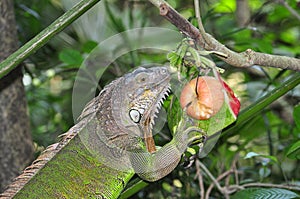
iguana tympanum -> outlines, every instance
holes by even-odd
[[[52,197],[75,197],[77,190],[78,197],[95,196],[102,198],[115,198],[119,193],[116,187],[124,186],[134,173],[147,181],[156,181],[170,173],[177,165],[192,138],[197,134],[201,134],[197,128],[188,127],[184,124],[179,125],[171,141],[156,151],[151,133],[155,116],[170,88],[170,73],[166,67],[159,67],[145,68],[141,67],[115,80],[105,87],[85,108],[80,117],[81,121],[68,131],[60,142],[48,148],[44,154],[33,163],[9,188],[7,194],[21,180],[20,184],[26,182],[26,186],[18,193],[16,198],[37,198],[38,187],[42,184],[48,183],[46,191],[40,193],[43,198]],[[24,194],[24,190],[26,187],[33,196]],[[57,180],[51,180],[51,175],[55,175]],[[90,193],[82,193],[84,189],[84,192],[90,191]],[[55,188],[57,192],[52,193]],[[98,181],[101,181],[99,186]]]

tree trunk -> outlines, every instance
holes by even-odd
[[[33,145],[31,137],[29,119],[27,112],[27,106],[25,92],[22,82],[22,72],[21,67],[19,67],[1,79],[0,80],[0,192],[2,192],[6,186],[10,183],[12,179],[21,173],[25,166],[29,164],[33,157]],[[15,18],[14,17],[13,0],[0,0],[0,62],[2,61],[17,49],[18,43]]]

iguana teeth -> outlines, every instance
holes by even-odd
[[[153,129],[153,127],[155,123],[154,118],[152,118],[150,124],[149,123],[150,129]]]
[[[164,101],[163,98],[161,99],[159,104],[162,105]]]
[[[171,92],[171,87],[169,83],[164,89],[158,96],[156,103],[153,107],[153,108],[150,114],[150,121],[148,125],[149,125],[150,130],[152,130],[155,124],[155,118],[159,118],[158,117],[159,112],[163,105],[165,99],[167,99],[167,98]],[[151,104],[152,101],[149,99],[144,99],[142,103],[139,106],[142,108],[146,107],[147,105]]]
[[[156,105],[156,109],[159,110],[161,108],[162,104],[160,103]]]
[[[155,113],[159,113],[159,109],[157,109],[156,108]],[[155,114],[155,116],[156,116],[156,115]]]

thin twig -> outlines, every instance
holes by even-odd
[[[196,163],[196,175],[198,178],[199,185],[200,191],[200,199],[204,199],[205,195],[204,183],[203,182],[203,177],[201,173],[201,169],[199,163],[200,162],[197,158],[195,165]]]
[[[233,163],[234,167],[232,169],[234,170],[235,182],[237,184],[239,184],[239,180],[237,167],[237,163],[240,156],[239,157],[239,153],[238,152],[235,156],[234,162]]]
[[[300,16],[297,11],[292,8],[285,0],[278,0],[277,2],[282,5],[296,18],[297,18],[298,21],[300,21]]]
[[[199,0],[194,0],[195,13],[198,25],[198,28],[201,34],[203,35],[205,34],[205,30],[203,25],[202,23],[200,9],[199,4]]]
[[[216,180],[219,181],[228,176],[229,174],[230,176],[233,172],[233,170],[228,170],[226,171],[217,177]],[[214,184],[211,184],[206,191],[206,194],[205,199],[209,199],[210,192],[211,192],[214,186]]]
[[[239,157],[239,152],[236,154],[235,154],[234,158],[231,164],[230,170],[232,170],[235,175],[234,176],[235,178],[234,179],[236,184],[239,184],[238,174],[237,167],[236,165],[240,156]],[[229,186],[229,182],[227,183]],[[227,180],[229,181],[229,179]]]
[[[199,31],[202,36],[204,41],[203,44],[203,45],[210,44],[210,40],[207,33],[206,33],[201,19],[200,6],[199,8],[200,3],[199,5],[199,0],[194,0],[195,13],[198,25],[198,27]],[[227,53],[226,56],[227,58]],[[199,44],[199,41],[198,42]],[[204,46],[203,47],[204,49]]]
[[[234,158],[233,162],[232,162],[230,170],[228,170],[223,173],[216,178],[216,179],[218,182],[222,180],[222,179],[226,177],[226,181],[228,181],[228,182],[224,183],[226,184],[225,192],[227,195],[231,193],[229,183],[229,179],[230,176],[233,172],[235,175],[235,181],[238,185],[239,181],[238,176],[238,172],[236,168],[236,164],[238,160],[239,156],[239,153],[237,153]],[[208,199],[211,192],[214,186],[214,184],[211,184],[208,188],[206,192],[206,199]]]
[[[220,192],[223,193],[223,189],[220,185],[218,181],[216,179],[210,172],[206,167],[204,164],[199,161],[199,165],[202,170],[206,173],[213,182]]]
[[[239,153],[237,153],[234,158],[231,164],[230,170],[228,171],[232,171],[233,174],[234,172],[235,182],[237,184],[239,184],[238,172],[236,166],[237,162],[239,158]],[[225,185],[226,193],[229,195],[233,193],[233,192],[230,188],[230,179],[231,175],[228,175],[225,180]],[[235,190],[234,191],[235,193]]]

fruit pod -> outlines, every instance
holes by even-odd
[[[180,101],[181,108],[186,111],[187,115],[195,119],[200,120],[206,120],[210,118],[218,113],[222,107],[225,101],[229,101],[230,108],[236,117],[239,111],[240,105],[239,100],[235,96],[233,92],[227,84],[221,80],[215,78],[210,76],[202,76],[193,79],[186,84],[181,92]]]

